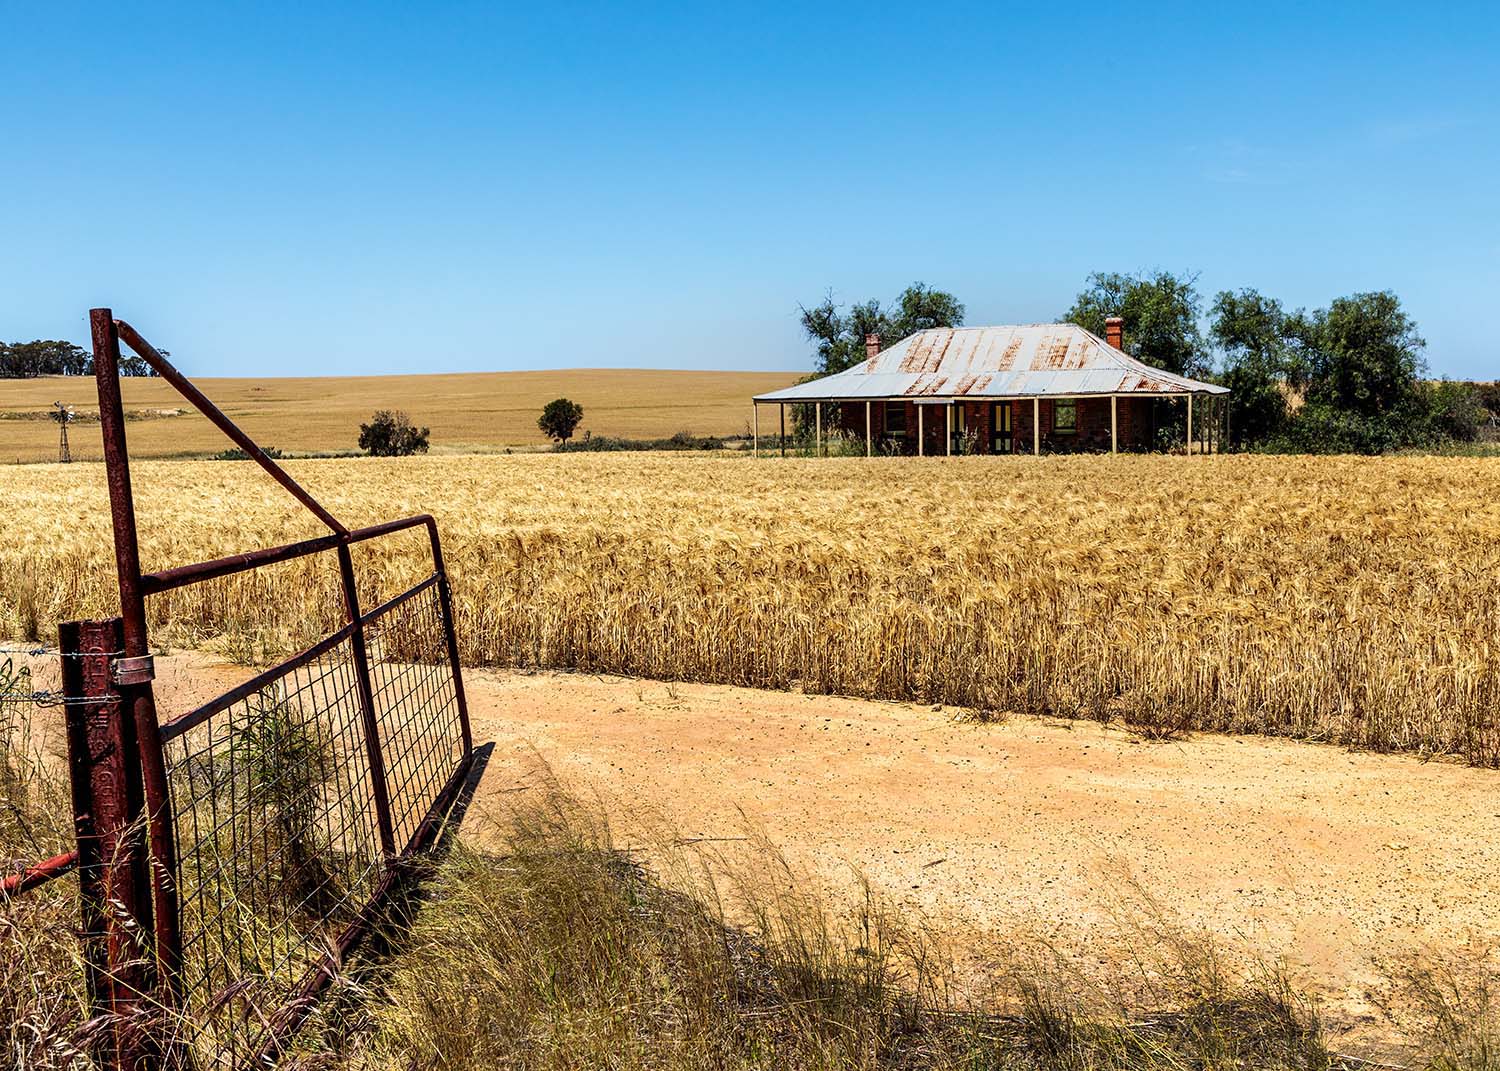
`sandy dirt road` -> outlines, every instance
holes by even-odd
[[[890,898],[967,930],[1038,929],[1086,944],[1092,925],[1106,920],[1128,874],[1184,924],[1200,925],[1288,962],[1348,1025],[1374,1021],[1369,992],[1387,977],[1379,965],[1420,951],[1489,944],[1500,929],[1500,774],[1456,765],[1261,738],[1200,735],[1179,742],[1151,743],[1093,723],[1053,724],[1023,717],[1003,724],[965,724],[926,706],[561,674],[500,674],[478,671],[467,674],[477,739],[497,744],[478,800],[493,805],[533,773],[538,755],[568,782],[600,792],[627,843],[633,814],[661,812],[684,836],[733,837],[744,830],[742,811],[790,855],[811,865],[837,889],[859,870]]]
[[[1061,724],[1020,717],[1001,724],[969,724],[928,706],[573,674],[465,672],[477,742],[496,745],[464,835],[486,839],[485,811],[498,811],[536,779],[540,759],[570,786],[603,800],[620,843],[664,819],[682,837],[736,838],[750,825],[822,879],[836,897],[862,872],[887,899],[976,942],[1013,930],[1039,931],[1085,950],[1130,878],[1165,905],[1173,917],[1286,961],[1352,1035],[1381,1032],[1371,997],[1388,977],[1382,966],[1423,951],[1488,947],[1500,933],[1500,772],[1265,738],[1203,735],[1157,744],[1088,722]],[[181,654],[158,662],[162,715],[181,713],[250,673]]]

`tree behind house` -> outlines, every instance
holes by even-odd
[[[1112,316],[1123,319],[1124,351],[1150,366],[1197,379],[1209,374],[1209,354],[1199,327],[1202,300],[1196,288],[1197,275],[1178,276],[1163,270],[1148,276],[1096,271],[1087,277],[1085,289],[1079,293],[1062,321],[1078,325],[1100,337],[1105,337],[1105,321]]]
[[[1393,449],[1432,446],[1442,441],[1473,441],[1490,417],[1476,388],[1468,384],[1424,382],[1423,340],[1394,292],[1359,293],[1334,300],[1326,309],[1285,311],[1280,302],[1248,289],[1217,294],[1212,311],[1211,335],[1224,354],[1222,382],[1231,389],[1231,437],[1237,446],[1262,446],[1306,452],[1378,453]]]
[[[1426,367],[1420,353],[1427,343],[1418,335],[1415,322],[1403,311],[1398,297],[1388,290],[1335,299],[1326,310],[1317,311],[1296,327],[1305,335],[1309,350],[1309,403],[1320,403],[1369,419],[1407,411],[1416,401],[1417,383]]]
[[[966,308],[952,294],[927,287],[924,283],[916,282],[904,290],[889,309],[882,306],[877,299],[845,308],[834,304],[831,294],[814,308],[799,306],[801,324],[808,338],[815,343],[817,375],[827,375],[845,370],[866,359],[865,339],[867,335],[879,335],[883,349],[921,330],[962,326]]]
[[[1248,288],[1238,292],[1220,291],[1211,309],[1210,336],[1225,355],[1220,382],[1232,391],[1228,398],[1230,443],[1237,448],[1264,441],[1284,433],[1291,411],[1290,396],[1305,387],[1306,374],[1305,359],[1281,302]]]

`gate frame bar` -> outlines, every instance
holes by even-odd
[[[120,350],[117,326],[109,309],[92,309],[90,316],[105,463],[110,502],[122,621],[122,656],[111,665],[111,679],[134,723],[143,784],[153,873],[151,900],[156,986],[163,1003],[176,1008],[181,1002],[179,970],[182,954],[175,840],[170,823],[170,796],[155,704],[148,629],[119,376]]]

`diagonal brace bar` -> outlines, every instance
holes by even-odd
[[[278,482],[285,489],[335,533],[345,534],[348,529],[298,483],[208,398],[173,366],[132,327],[124,321],[115,319],[114,324],[119,337],[177,391]]]

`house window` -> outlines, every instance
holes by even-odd
[[[1054,431],[1060,434],[1072,434],[1077,432],[1077,402],[1073,400],[1055,402],[1054,411]]]
[[[905,437],[907,429],[905,404],[900,402],[886,402],[884,412],[884,428],[887,435],[894,437]]]

